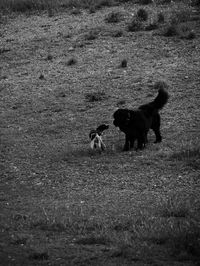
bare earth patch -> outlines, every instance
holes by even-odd
[[[142,21],[142,30],[128,31],[127,27],[142,6],[127,3],[123,5],[103,8],[92,12],[81,10],[77,13],[67,11],[49,16],[44,13],[39,14],[10,16],[0,24],[0,130],[0,171],[1,181],[0,204],[1,210],[0,233],[0,251],[1,265],[150,265],[199,265],[200,235],[199,218],[200,200],[200,148],[199,144],[200,122],[200,29],[199,10],[195,7],[189,7],[176,1],[169,4],[161,5],[151,4],[144,7],[148,14],[147,21]],[[145,150],[139,151],[122,152],[124,137],[112,124],[112,115],[118,107],[134,108],[153,99],[157,93],[153,85],[158,81],[165,82],[169,87],[170,100],[161,112],[163,143],[153,145],[154,135],[149,132],[149,142]],[[179,35],[165,37],[163,33],[168,24],[171,13],[181,8],[188,11],[192,15],[180,21],[195,32],[194,38],[183,38]],[[107,147],[105,152],[101,153],[89,150],[89,130],[103,123],[108,123],[110,127],[103,137]],[[162,22],[156,21],[156,27],[146,31],[145,26],[155,23],[155,19],[160,12],[166,17]],[[120,18],[107,23],[108,14],[120,14]],[[119,66],[126,59],[126,67]],[[115,37],[115,32],[121,32],[120,36]]]

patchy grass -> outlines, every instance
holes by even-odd
[[[81,13],[80,12],[80,8],[94,8],[94,10],[96,10],[102,7],[104,7],[116,5],[116,2],[113,0],[89,0],[85,1],[73,0],[64,0],[60,1],[56,0],[55,1],[49,0],[42,0],[44,1],[36,0],[12,0],[4,1],[6,0],[1,0],[0,5],[1,10],[5,11],[14,12],[21,12],[23,13],[29,11],[37,11],[50,10],[50,12],[53,12],[53,10],[58,9],[68,8],[72,8],[72,14],[76,15]]]
[[[173,159],[177,161],[181,161],[185,162],[188,166],[190,166],[195,169],[199,169],[200,155],[200,149],[197,143],[197,147],[190,146],[182,147],[181,150],[182,151],[176,152],[170,157]]]
[[[133,27],[133,32],[127,32],[127,26],[139,9],[145,7],[136,1],[118,1],[118,5],[112,1],[40,1],[42,12],[34,12],[40,8],[34,0],[35,9],[21,7],[25,14],[9,14],[17,0],[11,2],[9,0],[4,3],[8,13],[2,15],[0,54],[1,60],[0,83],[0,115],[1,125],[0,159],[1,187],[0,197],[1,217],[1,228],[0,249],[1,265],[67,265],[121,265],[196,265],[199,260],[199,164],[199,80],[200,36],[198,8],[179,1],[163,5],[158,0],[144,8],[148,11],[148,21],[140,21],[139,27]],[[152,101],[156,97],[158,88],[166,88],[169,92],[170,98],[165,107],[160,111],[162,143],[154,144],[155,137],[153,131],[149,130],[147,147],[141,151],[122,152],[125,135],[113,126],[113,114],[117,108],[128,108],[135,109],[142,104]],[[109,129],[105,131],[102,137],[106,145],[106,151],[90,150],[89,131],[103,123],[109,124]],[[181,34],[176,38],[165,37],[158,33],[169,25],[173,16],[182,10],[191,11],[190,16],[181,15],[177,26]],[[123,18],[117,23],[107,23],[104,18],[111,13],[123,13]],[[69,66],[67,60],[76,58],[78,62]],[[190,32],[196,34],[189,41],[185,38]],[[161,11],[165,20],[159,22],[158,15]],[[81,14],[72,14],[75,9],[81,10]],[[159,29],[153,32],[154,21]],[[95,12],[90,13],[91,6]]]
[[[108,23],[116,23],[120,22],[122,18],[122,14],[118,12],[112,12],[110,13],[106,16],[105,21]]]
[[[175,196],[173,197],[168,198],[163,202],[162,203],[162,209],[160,215],[163,217],[168,217],[168,218],[172,217],[179,218],[184,218],[188,216],[189,216],[190,212],[190,204],[186,202],[183,202],[183,199]]]

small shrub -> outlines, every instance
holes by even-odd
[[[54,9],[52,7],[48,7],[47,10],[48,17],[53,17],[55,13]]]
[[[137,11],[137,15],[138,19],[142,20],[143,21],[147,21],[148,17],[148,12],[144,9],[140,8],[142,9],[140,9]]]
[[[195,38],[196,36],[195,32],[193,31],[189,32],[185,37],[186,39],[191,40]]]
[[[45,79],[44,75],[42,74],[40,74],[39,79],[41,80]]]
[[[141,21],[136,18],[131,19],[133,20],[128,24],[128,31],[133,32],[139,31],[143,29],[143,26]]]
[[[105,92],[95,92],[91,93],[87,93],[85,96],[86,101],[91,102],[95,102],[104,100],[106,97],[106,96]]]
[[[49,258],[49,256],[47,252],[35,252],[29,255],[29,257],[30,260],[43,260],[41,261],[45,260],[48,260]]]
[[[78,8],[73,8],[71,12],[72,15],[80,15],[81,14],[81,10]]]
[[[194,39],[196,36],[194,31],[193,30],[192,31],[190,27],[186,25],[183,25],[179,27],[179,31],[180,37],[184,39],[189,39],[187,40],[191,39]]]
[[[158,16],[158,20],[157,18],[158,22],[159,23],[164,23],[165,19],[164,14],[163,13],[159,13]]]
[[[122,30],[118,30],[114,32],[112,36],[117,38],[118,37],[122,37],[124,33]]]
[[[163,36],[164,35],[166,37],[172,37],[178,35],[178,33],[177,26],[175,24],[171,24],[167,26],[164,30]]]
[[[98,33],[100,33],[96,30],[91,30],[85,35],[85,39],[91,41],[91,40],[95,40],[98,36]]]
[[[47,56],[47,60],[51,61],[53,58],[54,57],[50,54]]]
[[[125,59],[123,59],[120,66],[123,68],[127,67],[127,60]]]
[[[72,58],[68,60],[67,64],[68,66],[75,65],[77,62],[78,61],[74,58]]]
[[[89,13],[92,14],[96,12],[96,10],[95,5],[91,5],[89,8]]]
[[[116,23],[120,21],[122,16],[121,15],[119,12],[113,12],[109,13],[105,19],[106,22],[109,23]]]
[[[152,22],[154,23],[151,23],[145,27],[146,32],[147,31],[149,31],[153,30],[158,29],[158,24],[156,22]]]

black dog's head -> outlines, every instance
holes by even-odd
[[[130,122],[131,117],[130,110],[126,109],[118,109],[113,115],[114,120],[113,123],[115,126],[120,128],[121,129],[122,129],[128,126]]]

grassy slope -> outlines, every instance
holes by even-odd
[[[1,216],[1,260],[4,265],[144,265],[193,265],[198,262],[199,235],[198,218],[200,189],[199,184],[199,97],[200,42],[199,21],[191,22],[196,32],[196,38],[192,40],[185,40],[178,37],[169,38],[143,31],[132,33],[126,32],[126,24],[139,6],[126,6],[102,9],[91,15],[84,11],[78,15],[71,15],[69,11],[49,18],[45,15],[17,16],[1,26],[1,78],[0,83],[1,105],[1,189],[0,202],[3,210]],[[163,121],[162,130],[164,139],[162,144],[153,145],[154,135],[150,134],[148,147],[143,151],[121,152],[124,136],[112,126],[112,114],[117,107],[120,100],[125,100],[125,107],[135,107],[154,98],[157,92],[152,89],[152,84],[159,80],[165,80],[169,86],[170,100],[161,113]],[[89,151],[88,138],[88,131],[104,121],[111,125],[104,138],[107,145],[106,153],[101,154]],[[111,10],[123,12],[123,19],[118,24],[107,24],[104,19]],[[106,97],[96,102],[86,102],[86,93],[104,92]],[[93,40],[87,40],[86,36],[92,29],[98,37]],[[123,58],[128,60],[128,68],[119,68],[120,63]],[[123,36],[115,39],[112,34],[118,30],[123,30]],[[171,11],[170,6],[159,6],[157,11],[162,8],[168,15]],[[75,58],[78,63],[69,67],[68,62],[70,58]],[[149,14],[155,15],[155,7],[148,6]]]

